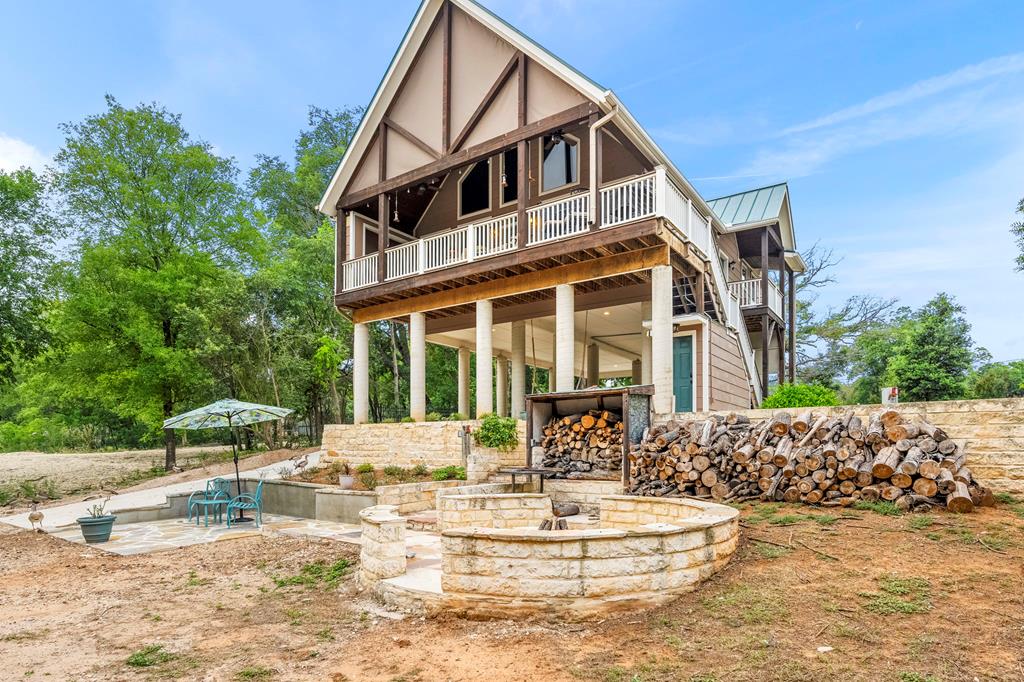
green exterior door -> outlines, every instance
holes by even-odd
[[[673,372],[675,407],[675,412],[688,412],[693,411],[693,336],[678,336],[673,338]]]

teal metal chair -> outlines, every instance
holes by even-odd
[[[207,481],[205,490],[192,492],[188,499],[188,521],[191,521],[194,513],[196,522],[198,526],[198,508],[202,507],[204,514],[204,524],[208,527],[210,507],[213,509],[215,523],[219,522],[223,511],[230,500],[230,481],[223,478],[215,478]]]
[[[232,514],[233,510],[239,510],[243,512],[246,510],[255,510],[256,514],[256,528],[262,525],[262,500],[263,480],[258,483],[254,494],[243,493],[231,499],[227,504],[227,511],[226,515],[228,528],[232,525]]]

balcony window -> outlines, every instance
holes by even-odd
[[[459,217],[461,218],[485,212],[490,209],[491,192],[490,173],[490,159],[478,162],[463,172],[458,185]]]
[[[579,142],[575,138],[562,134],[557,133],[550,135],[542,136],[541,187],[542,193],[550,192],[578,182],[578,152]]]
[[[505,205],[516,202],[518,198],[518,151],[515,147],[502,153],[501,158],[501,173],[499,181],[501,196],[501,204]]]

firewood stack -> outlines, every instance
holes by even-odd
[[[623,425],[620,415],[606,410],[591,410],[587,412],[553,418],[544,428],[542,442],[533,450],[533,462],[541,461],[544,467],[559,469],[563,472],[554,477],[577,479],[618,479],[622,464]]]
[[[897,410],[885,409],[872,415],[866,424],[851,412],[834,417],[807,411],[794,416],[783,411],[758,424],[739,414],[715,415],[703,421],[673,422],[652,427],[629,454],[631,494],[653,496],[691,496],[723,501],[741,501],[755,499],[845,507],[859,500],[887,500],[906,510],[922,507],[944,506],[955,512],[971,512],[976,505],[993,505],[992,491],[975,483],[965,460],[965,450],[940,429],[923,421],[907,422]]]

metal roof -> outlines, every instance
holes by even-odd
[[[775,185],[769,186],[710,200],[708,204],[725,225],[738,225],[748,223],[755,223],[780,218],[788,188],[786,182]]]

